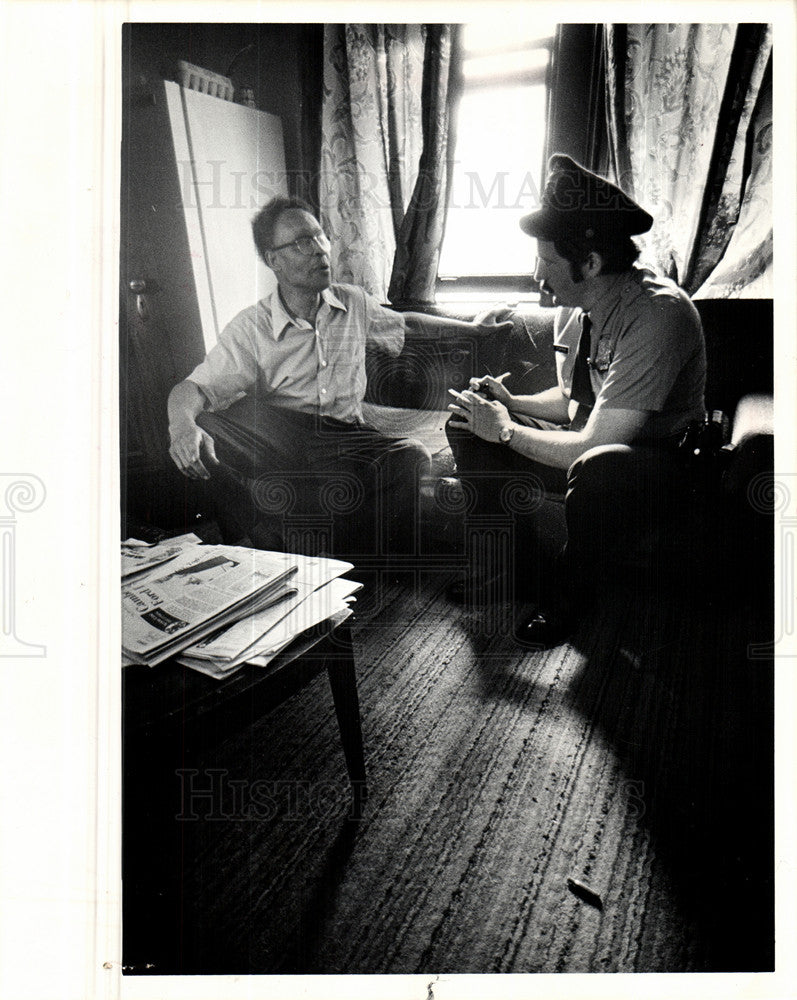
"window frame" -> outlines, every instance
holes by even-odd
[[[460,83],[460,96],[482,89],[510,88],[525,85],[545,87],[545,134],[543,138],[543,147],[546,151],[539,166],[538,190],[542,190],[547,158],[549,123],[553,70],[561,26],[557,25],[553,35],[537,39],[529,44],[504,46],[500,49],[473,49],[463,52],[462,59],[477,59],[482,56],[508,55],[517,52],[527,52],[544,49],[549,53],[544,67],[507,73],[485,75],[469,81],[462,79]],[[466,298],[469,294],[478,297],[489,293],[516,295],[523,298],[539,299],[539,285],[530,272],[499,274],[476,274],[472,273],[442,276],[436,275],[436,297],[450,295],[457,298]],[[459,113],[459,99],[454,114]]]

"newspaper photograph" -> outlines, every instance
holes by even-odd
[[[275,559],[265,552],[232,546],[203,546],[184,551],[160,571],[156,570],[142,579],[122,587],[123,645],[128,655],[149,657],[175,646],[175,638],[189,637],[198,629],[217,624],[221,615],[240,610],[242,605],[273,595],[278,586],[297,571],[295,566],[283,559]]]

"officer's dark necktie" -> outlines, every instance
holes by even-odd
[[[571,393],[571,399],[576,401],[580,405],[571,425],[571,430],[580,430],[586,423],[589,413],[595,402],[595,395],[591,384],[588,360],[590,353],[591,331],[592,324],[589,315],[585,313],[581,316],[582,328],[572,374]]]

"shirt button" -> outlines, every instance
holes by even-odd
[[[327,390],[325,388],[321,388],[321,394],[326,394]]]
[[[326,368],[328,363],[326,362],[328,361],[325,360],[321,361],[321,366],[322,368]]]

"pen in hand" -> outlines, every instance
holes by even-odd
[[[493,398],[491,393],[487,385],[484,377],[480,379],[471,379],[471,388],[477,391],[481,391],[489,398]],[[494,378],[496,382],[503,384],[504,380],[510,376],[512,372],[506,372]],[[488,376],[492,378],[494,376]]]
[[[469,389],[472,392],[482,392],[488,399],[493,398],[483,379],[479,379],[474,378],[470,380]],[[456,399],[459,404],[466,402],[465,398],[462,393],[449,387],[448,393]],[[512,373],[506,372],[494,379],[502,384],[504,380]]]

